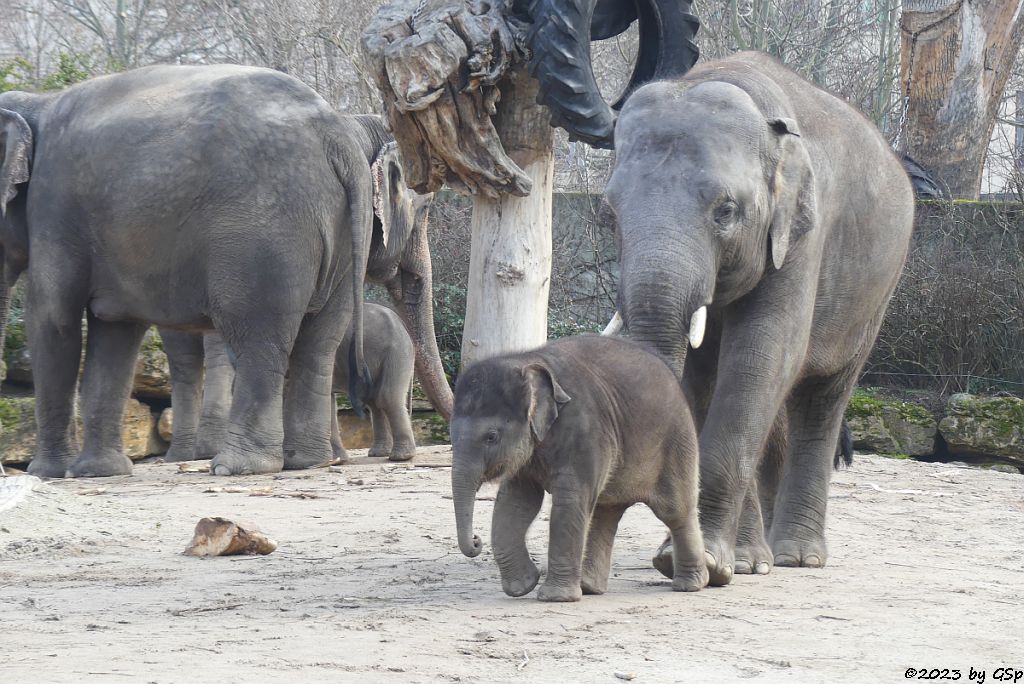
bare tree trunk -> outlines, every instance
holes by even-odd
[[[501,85],[502,97],[499,103],[495,126],[507,155],[523,170],[533,183],[533,191],[526,197],[507,195],[491,198],[477,195],[474,201],[470,271],[462,352],[462,366],[504,352],[524,350],[542,345],[546,340],[552,240],[553,137],[548,110],[536,103],[537,83],[522,70],[515,70]]]
[[[1022,0],[989,0],[985,2],[971,2],[967,0],[905,0],[902,18],[901,88],[904,95],[905,116],[897,146],[921,164],[951,197],[977,198],[980,192],[982,169],[999,104],[1022,39]]]

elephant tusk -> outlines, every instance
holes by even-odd
[[[704,338],[707,315],[707,306],[702,306],[693,314],[691,318],[688,338],[691,346],[695,349],[700,347]]]
[[[609,336],[616,335],[623,329],[623,320],[619,311],[616,310],[615,314],[601,333],[602,336]]]

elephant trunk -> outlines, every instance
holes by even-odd
[[[463,554],[471,558],[479,555],[482,548],[482,543],[479,537],[473,533],[473,520],[476,494],[482,481],[483,470],[481,466],[469,462],[464,458],[457,457],[453,460],[452,479],[452,490],[456,519],[459,547]]]
[[[399,310],[414,343],[416,372],[430,401],[435,408],[447,421],[451,420],[454,402],[452,390],[448,383],[440,356],[435,333],[434,322],[431,262],[427,234],[427,218],[430,211],[424,207],[422,220],[418,217],[400,266],[400,276],[388,284],[388,289]]]
[[[681,378],[688,348],[700,346],[703,340],[708,308],[714,294],[717,257],[709,242],[681,235],[677,226],[667,231],[652,230],[637,242],[623,241],[620,307],[632,339],[655,348],[667,361],[677,376]]]

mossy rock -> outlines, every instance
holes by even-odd
[[[3,430],[0,434],[0,463],[26,463],[31,460],[35,447],[35,431],[34,398],[18,398],[0,397],[0,422],[3,426]]]
[[[997,456],[1024,464],[1024,400],[1013,397],[980,397],[963,393],[952,395],[947,405],[947,416],[940,422],[939,429],[951,452],[972,455]]]
[[[847,422],[853,436],[855,448],[885,455],[923,456],[933,453],[937,428],[936,421],[926,407],[911,402],[886,398],[871,389],[858,389],[851,398],[846,411]]]
[[[170,400],[171,395],[171,384],[168,360],[163,350],[162,341],[156,329],[151,327],[144,338],[136,364],[132,396],[148,399]],[[22,385],[33,385],[31,357],[23,336],[16,331],[9,337],[5,351],[7,366],[7,380]],[[83,337],[83,356],[85,349]]]
[[[36,445],[35,398],[14,398],[0,397],[0,422],[5,426],[0,436],[0,462],[16,464],[30,462],[34,454]],[[130,398],[125,407],[122,429],[122,437],[126,455],[133,459],[143,458],[151,453],[151,437],[155,420],[148,406]],[[77,424],[79,435],[82,427]]]
[[[133,395],[150,399],[169,399],[171,395],[171,385],[169,367],[169,363],[163,350],[162,341],[156,329],[150,327],[143,340],[136,365],[133,389]]]

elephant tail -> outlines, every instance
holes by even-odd
[[[349,385],[347,389],[351,405],[356,416],[361,418],[366,416],[366,402],[369,398],[372,385],[369,369],[365,361],[363,344],[364,330],[364,283],[367,265],[369,238],[372,234],[373,212],[372,182],[369,169],[361,155],[354,151],[346,156],[343,145],[331,145],[330,160],[340,183],[345,190],[349,204],[351,220],[351,261],[350,282],[353,300],[351,335],[348,353]]]
[[[841,430],[834,458],[834,468],[838,470],[844,467],[850,467],[853,462],[853,438],[845,417],[842,422]]]

